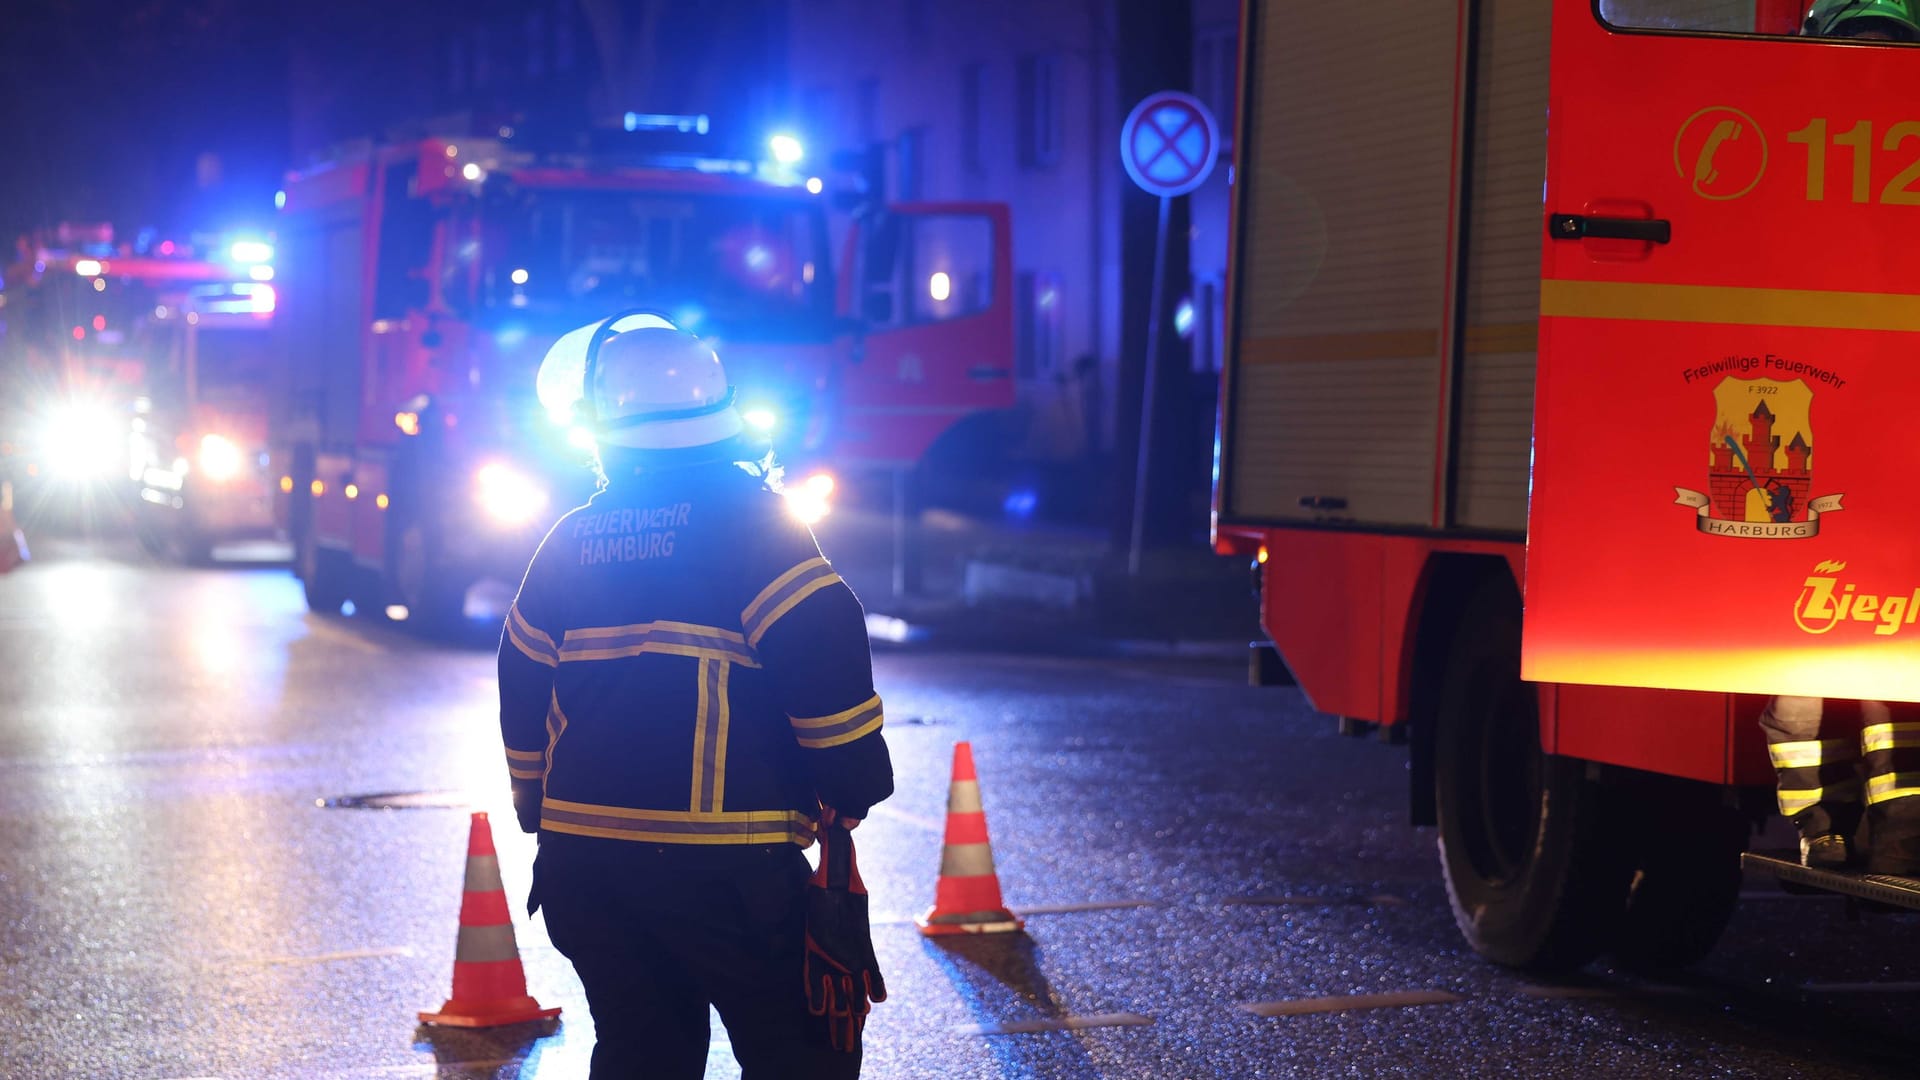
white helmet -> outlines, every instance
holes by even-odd
[[[701,340],[655,312],[633,310],[567,333],[549,350],[536,379],[541,402],[555,416],[571,415],[587,425],[601,444],[644,450],[674,450],[720,443],[740,435],[746,427],[734,403],[735,393],[715,352]]]

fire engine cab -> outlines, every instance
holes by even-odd
[[[656,308],[717,346],[750,421],[768,426],[789,469],[820,464],[838,469],[909,469],[942,440],[1013,403],[1010,225],[1002,204],[864,205],[851,227],[830,231],[824,179],[808,174],[799,144],[776,139],[777,163],[720,155],[701,144],[706,118],[628,116],[627,129],[559,148],[530,149],[511,130],[363,146],[288,177],[279,232],[279,321],[284,347],[272,430],[282,520],[312,609],[384,611],[415,626],[445,627],[481,604],[472,587],[487,581],[514,584],[548,524],[592,491],[590,432],[540,408],[533,378],[546,349],[564,333],[628,308]],[[831,257],[831,231],[841,232],[845,259]]]
[[[1920,602],[1902,410],[1914,397],[1920,247],[1909,240],[1920,199],[1920,119],[1912,104],[1920,46],[1805,36],[1800,0],[1396,0],[1353,13],[1339,5],[1256,0],[1245,4],[1232,289],[1215,536],[1218,551],[1258,558],[1263,625],[1314,708],[1410,747],[1413,821],[1438,827],[1440,857],[1459,927],[1476,950],[1502,964],[1544,969],[1578,966],[1605,950],[1631,966],[1682,965],[1705,954],[1732,915],[1753,830],[1775,812],[1774,776],[1756,716],[1775,693],[1920,702]],[[1914,907],[1920,882],[1814,870],[1749,853],[1749,865],[1877,903]]]

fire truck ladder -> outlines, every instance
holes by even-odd
[[[1920,879],[1901,877],[1862,874],[1805,867],[1793,858],[1749,852],[1742,856],[1743,867],[1774,874],[1788,891],[1817,891],[1837,894],[1872,905],[1920,911]]]

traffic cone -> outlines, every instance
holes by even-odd
[[[475,812],[472,817],[451,995],[438,1012],[419,1012],[420,1022],[470,1028],[491,1027],[557,1017],[561,1008],[545,1009],[528,994],[486,812]]]
[[[25,562],[28,556],[25,539],[18,527],[12,508],[13,503],[11,485],[5,481],[0,481],[0,573],[4,573]]]
[[[915,921],[924,936],[996,933],[1022,930],[1023,920],[1005,908],[994,864],[970,743],[956,742],[940,875],[933,907]]]

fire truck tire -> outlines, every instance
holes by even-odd
[[[416,522],[403,529],[397,541],[392,577],[393,591],[408,610],[407,624],[410,629],[427,636],[442,636],[452,633],[462,622],[466,587],[444,565],[439,538],[426,522]]]
[[[1635,859],[1637,870],[1619,935],[1611,951],[1614,959],[1627,969],[1652,973],[1676,970],[1697,963],[1709,953],[1734,915],[1742,882],[1741,855],[1748,841],[1749,825],[1739,811],[1721,804],[1717,787],[1682,782],[1648,793],[1636,803],[1643,824],[1633,832],[1643,839]]]
[[[298,566],[308,609],[317,614],[338,614],[348,598],[350,566],[343,553],[320,548],[309,529],[301,535],[297,552]]]
[[[1442,868],[1456,922],[1475,952],[1501,965],[1540,972],[1566,971],[1583,966],[1613,942],[1624,916],[1631,871],[1602,807],[1603,790],[1587,777],[1583,762],[1544,753],[1539,742],[1538,690],[1519,678],[1521,600],[1505,578],[1482,588],[1467,604],[1442,678],[1435,734],[1436,798]]]

